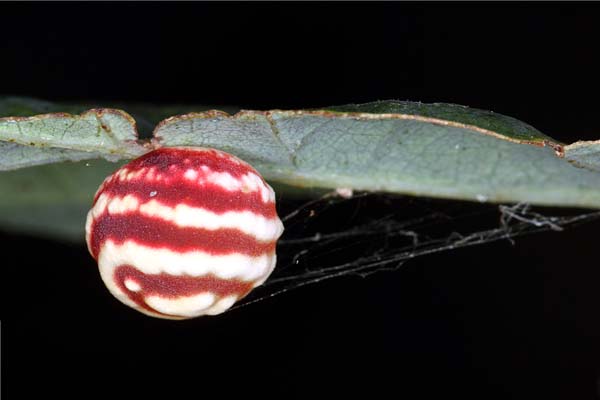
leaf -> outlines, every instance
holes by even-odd
[[[596,155],[600,149],[597,143],[563,145],[524,123],[513,118],[490,112],[451,104],[427,104],[391,101],[308,110],[241,111],[233,116],[221,111],[208,111],[171,117],[158,124],[151,142],[138,141],[134,121],[122,110],[96,109],[77,115],[56,114],[57,109],[44,102],[16,101],[13,97],[12,102],[0,101],[0,111],[10,111],[18,117],[0,119],[0,168],[6,169],[66,160],[83,160],[98,156],[128,159],[152,148],[182,145],[212,147],[230,152],[253,164],[271,183],[299,188],[346,189],[389,192],[411,195],[506,203],[519,202],[544,205],[600,208],[600,173]],[[34,167],[0,174],[0,226],[21,227],[26,231],[81,239],[85,212],[98,185],[117,165],[95,160],[78,163],[63,163]],[[137,112],[147,121],[156,121],[147,108],[140,107]],[[39,116],[30,115],[37,110],[55,113]],[[80,112],[75,105],[69,111]]]
[[[93,159],[98,157],[96,153],[80,152],[56,148],[50,149],[41,148],[30,146],[25,146],[14,143],[4,142],[0,142],[0,171],[4,171],[57,162],[68,161],[77,161],[89,159]]]
[[[463,126],[467,129],[476,129],[485,134],[496,136],[502,139],[523,143],[542,145],[546,141],[555,143],[555,140],[543,134],[533,127],[523,122],[511,117],[489,111],[471,108],[461,105],[442,103],[425,104],[418,102],[396,101],[380,101],[364,104],[356,104],[326,108],[325,110],[343,113],[360,113],[389,114],[392,119],[395,115],[405,115],[432,121],[436,120],[441,124],[451,124],[457,127]]]
[[[158,106],[153,104],[143,103],[101,102],[103,103],[93,102],[81,103],[77,104],[65,102],[56,103],[38,99],[10,96],[5,97],[0,97],[0,116],[27,117],[43,114],[54,113],[62,113],[79,114],[91,109],[105,108],[120,109],[126,110],[128,114],[134,117],[139,131],[140,137],[150,137],[153,129],[159,122],[175,115],[214,109],[214,107],[203,105],[175,104]],[[221,110],[231,113],[236,113],[239,109],[235,107],[225,107]]]
[[[61,161],[77,161],[85,159],[105,158],[110,161],[115,161],[134,158],[148,151],[145,141],[138,141],[137,124],[141,125],[148,137],[156,124],[163,119],[179,113],[208,108],[204,106],[197,107],[177,105],[159,107],[147,104],[128,104],[127,109],[135,115],[136,120],[129,114],[114,107],[93,108],[93,105],[59,104],[33,99],[14,97],[0,98],[0,118],[0,137],[1,152],[0,163],[0,171]],[[125,106],[114,102],[111,107]]]
[[[595,171],[600,172],[600,141],[579,141],[564,147],[565,159],[572,163],[573,165]]]
[[[130,158],[139,156],[147,151],[143,146],[137,143],[137,132],[134,119],[123,111],[110,109],[91,109],[79,115],[60,113],[53,113],[27,117],[6,117],[0,119],[0,140],[11,143],[36,147],[48,148],[51,152],[55,148],[96,153],[94,157],[116,155],[121,157]]]
[[[400,102],[378,102],[365,105],[338,107],[325,110],[293,111],[244,111],[232,116],[216,111],[175,117],[162,122],[155,131],[155,143],[164,146],[184,145],[214,147],[233,153],[250,162],[268,179],[298,186],[394,192],[404,194],[492,202],[524,202],[542,205],[600,208],[600,174],[573,166],[562,157],[563,146],[525,123],[502,115],[455,105],[439,104],[429,105]]]
[[[0,227],[7,230],[72,241],[83,241],[85,217],[90,207],[94,194],[106,176],[115,171],[120,165],[102,160],[92,160],[87,162],[71,163],[59,163],[4,172],[0,174]]]

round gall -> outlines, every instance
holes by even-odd
[[[159,318],[182,319],[222,313],[268,278],[276,264],[275,244],[283,231],[283,225],[276,213],[274,192],[255,169],[235,156],[213,149],[186,147],[173,147],[154,150],[127,164],[105,179],[96,194],[86,222],[86,239],[89,251],[97,261],[102,279],[111,293],[122,302],[145,314]]]

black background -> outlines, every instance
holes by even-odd
[[[111,298],[100,283],[92,261],[84,247],[7,234],[0,235],[3,253],[2,372],[6,398],[26,398],[35,392],[50,397],[85,398],[92,395],[149,397],[154,395],[193,398],[236,395],[289,398],[360,395],[372,397],[421,398],[468,396],[511,399],[542,398],[586,399],[598,397],[600,276],[597,260],[597,222],[561,233],[546,233],[518,239],[515,246],[502,242],[416,259],[406,269],[359,278],[344,278],[312,286],[216,317],[177,323],[152,319],[134,313]],[[600,4],[559,4],[313,3],[299,4],[243,3],[11,4],[0,4],[0,93],[59,100],[131,101],[231,105],[251,109],[315,107],[385,99],[452,102],[515,116],[563,142],[598,138]]]

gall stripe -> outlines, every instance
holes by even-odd
[[[237,279],[250,282],[261,283],[272,271],[275,265],[276,258],[274,253],[263,254],[257,257],[252,257],[236,253],[225,255],[212,255],[198,251],[182,253],[166,249],[155,249],[130,241],[120,244],[109,240],[101,247],[98,259],[101,272],[112,275],[115,269],[122,265],[133,265],[141,272],[154,275],[164,273],[176,276],[184,275],[194,277],[213,275],[223,279]]]
[[[175,299],[182,296],[187,297],[209,292],[218,298],[222,298],[234,296],[234,301],[245,296],[253,287],[251,283],[233,279],[221,279],[211,275],[201,277],[173,276],[163,273],[155,275],[144,274],[131,266],[125,265],[116,269],[114,273],[114,280],[122,291],[127,294],[129,299],[141,308],[152,313],[168,316],[150,305],[145,300],[145,296],[157,296],[169,299]],[[126,286],[126,282],[136,282],[139,286],[139,290],[131,291]]]
[[[94,204],[102,194],[112,197],[123,197],[127,195],[134,195],[140,199],[150,200],[154,199],[165,205],[173,207],[179,204],[184,204],[192,207],[203,208],[218,213],[230,211],[250,211],[266,218],[275,218],[277,214],[273,202],[263,202],[261,194],[256,192],[230,192],[216,185],[207,184],[201,187],[188,181],[183,181],[169,184],[162,182],[146,182],[141,179],[123,182],[109,182],[104,189],[98,192]]]
[[[252,282],[243,281],[238,279],[222,279],[212,275],[196,277],[182,276],[174,276],[164,273],[152,275],[143,273],[132,266],[125,265],[117,268],[114,273],[116,282],[124,282],[129,279],[132,279],[140,285],[139,291],[143,290],[146,294],[153,295],[159,294],[167,298],[173,298],[197,294],[209,291],[218,296],[222,297],[234,294],[241,297],[248,293],[253,287]]]
[[[93,225],[90,243],[93,257],[97,257],[101,245],[109,239],[116,243],[122,243],[128,240],[154,248],[166,248],[179,252],[201,251],[214,255],[219,255],[236,253],[253,256],[274,252],[275,248],[275,241],[261,242],[254,237],[236,229],[223,229],[211,230],[199,228],[179,227],[173,223],[153,217],[148,217],[134,213],[113,215],[105,214],[96,219]],[[132,238],[132,232],[136,233]]]
[[[190,168],[199,169],[206,167],[216,172],[225,172],[230,174],[237,178],[249,172],[255,173],[256,171],[248,164],[224,152],[212,149],[197,148],[173,147],[171,148],[163,148],[158,151],[150,152],[128,163],[127,167],[132,170],[138,170],[145,167],[152,168],[157,168],[158,172],[163,173],[170,173],[172,166],[181,169],[186,169]],[[202,157],[197,157],[200,152]]]
[[[201,228],[211,230],[226,228],[237,229],[262,241],[268,241],[277,240],[281,232],[282,227],[278,218],[267,219],[250,211],[229,211],[218,214],[202,208],[190,207],[184,204],[179,204],[173,208],[154,200],[141,204],[139,199],[133,195],[111,198],[104,193],[99,196],[93,211],[93,217],[98,220],[105,212],[113,215],[137,212],[146,217],[152,217],[176,224],[179,227]]]

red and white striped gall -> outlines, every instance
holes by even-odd
[[[111,293],[124,303],[150,316],[172,319],[182,319],[222,313],[268,278],[276,264],[275,243],[283,231],[283,225],[276,213],[274,192],[253,167],[236,157],[214,149],[183,147],[173,147],[154,150],[127,164],[105,179],[96,194],[86,222],[86,239],[89,251],[97,261],[102,278]]]

